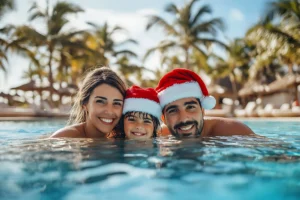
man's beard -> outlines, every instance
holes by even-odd
[[[175,125],[174,128],[172,128],[168,127],[172,135],[179,138],[184,137],[184,135],[179,133],[178,133],[177,129],[183,126],[194,125],[194,126],[196,129],[194,134],[188,135],[188,137],[190,136],[194,137],[198,137],[200,136],[204,126],[204,120],[202,120],[204,119],[200,120],[200,126],[199,123],[197,121],[193,120],[185,122],[181,122]]]

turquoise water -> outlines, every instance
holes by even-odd
[[[300,122],[245,121],[255,132],[264,137],[224,137],[188,140],[181,141],[166,138],[147,142],[102,140],[56,139],[44,139],[44,136],[64,126],[64,121],[47,120],[49,121],[34,121],[26,122],[0,121],[0,199],[121,199],[239,199],[247,200],[252,199],[300,199]]]

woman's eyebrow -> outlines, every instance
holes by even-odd
[[[113,101],[123,102],[123,100],[121,99],[114,99]]]
[[[96,96],[95,98],[99,98],[104,100],[108,100],[106,99],[108,98],[100,96]]]

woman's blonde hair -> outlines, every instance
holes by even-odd
[[[87,73],[83,81],[75,98],[75,101],[70,113],[68,124],[69,125],[81,123],[86,121],[86,113],[83,108],[83,105],[87,104],[89,100],[91,94],[96,87],[102,84],[107,84],[115,88],[122,94],[123,98],[125,97],[127,87],[125,83],[120,76],[117,75],[114,71],[107,67],[98,67],[93,70]]]

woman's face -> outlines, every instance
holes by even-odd
[[[89,127],[87,128],[90,130],[98,131],[103,134],[107,134],[113,130],[121,118],[123,106],[123,97],[119,90],[107,84],[101,84],[94,89],[89,99],[88,103],[84,106],[87,112],[87,116],[86,121]]]
[[[153,121],[150,115],[146,114],[142,114],[138,112],[133,113],[135,114],[130,114],[125,116],[124,121],[124,131],[126,135],[127,138],[130,139],[143,140],[151,138],[153,134],[154,130],[154,126]]]

